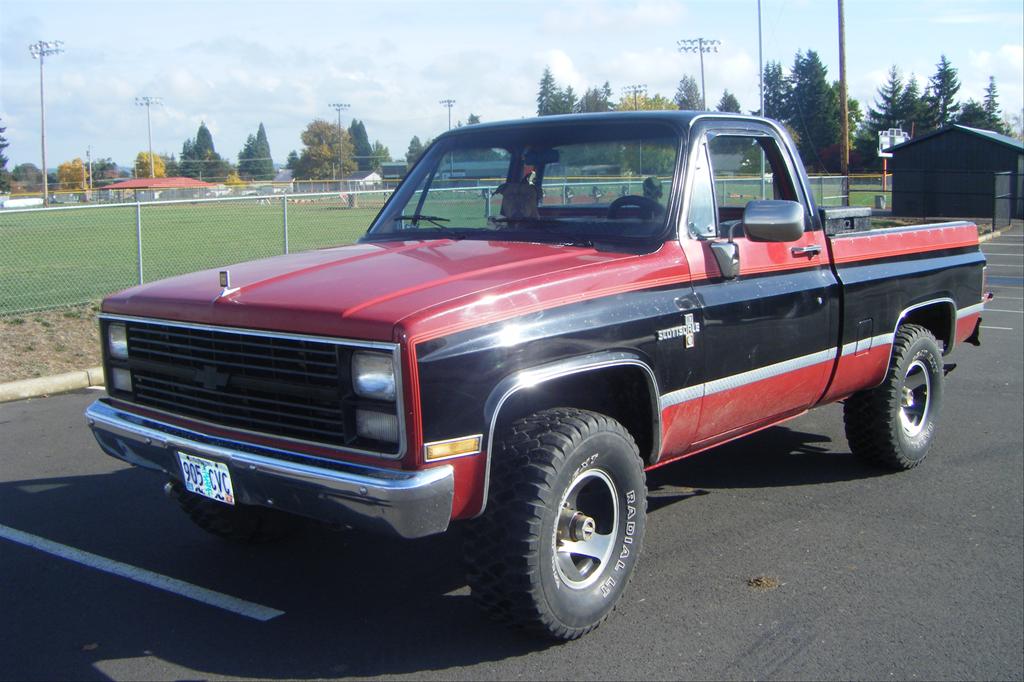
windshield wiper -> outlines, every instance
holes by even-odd
[[[417,213],[412,215],[402,214],[394,219],[411,220],[413,225],[417,225],[419,221],[424,220],[443,230],[450,229],[442,223],[450,222],[450,219],[438,216],[426,215]]]

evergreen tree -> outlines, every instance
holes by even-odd
[[[364,171],[370,170],[373,166],[373,148],[369,141],[365,126],[361,121],[354,119],[353,120],[348,130],[349,136],[353,145],[355,158],[359,170]]]
[[[1009,129],[1004,122],[1003,117],[998,101],[998,96],[994,76],[989,76],[989,84],[986,89],[983,104],[983,108],[987,117],[987,121],[989,125],[988,129],[1004,134],[1009,134]]]
[[[930,116],[928,103],[922,95],[915,75],[911,74],[906,83],[900,100],[899,111],[899,119],[902,123],[902,129],[915,136],[926,130]]]
[[[955,122],[958,124],[980,129],[993,130],[992,124],[983,104],[971,99],[961,105],[960,111]]]
[[[405,157],[407,164],[410,167],[417,161],[424,151],[424,147],[417,135],[411,138]]]
[[[175,155],[173,153],[169,155],[163,154],[159,155],[164,164],[166,177],[180,177],[180,166]],[[106,177],[100,167],[98,162],[94,162],[94,179],[98,177]],[[117,167],[112,164],[115,172]],[[116,173],[115,175],[111,177],[116,177]]]
[[[904,122],[905,108],[909,103],[905,101],[905,90],[902,78],[897,65],[892,65],[889,71],[887,81],[878,89],[874,107],[868,109],[868,123],[877,131],[898,127]]]
[[[204,121],[200,123],[195,139],[185,139],[180,157],[180,171],[182,176],[203,179],[210,181],[224,180],[232,170],[231,164],[224,160],[215,150],[212,136]]]
[[[827,70],[815,51],[809,50],[804,54],[797,52],[792,70],[793,91],[790,100],[793,105],[792,124],[799,133],[798,149],[806,166],[825,170],[839,170],[825,168],[820,155],[821,150],[839,143],[840,136],[839,109],[836,93],[827,79]]]
[[[466,125],[472,125],[479,124],[481,121],[480,117],[474,113],[470,113],[467,118]]]
[[[929,89],[928,102],[930,106],[932,117],[929,128],[939,128],[950,124],[954,122],[959,111],[959,105],[956,101],[955,97],[961,86],[958,76],[958,72],[943,53],[940,58],[935,75],[929,80]]]
[[[252,158],[252,174],[254,179],[261,180],[272,180],[275,174],[272,156],[269,143],[264,125],[260,122],[256,136],[253,150],[254,154]]]
[[[6,128],[0,120],[0,193],[6,193],[10,191],[10,174],[7,168],[8,159],[3,152],[9,145],[5,136]]]
[[[578,113],[607,112],[613,109],[613,105],[611,101],[611,89],[607,80],[601,88],[593,87],[587,88],[584,93],[577,102],[574,111]]]
[[[675,96],[674,101],[680,110],[700,110],[702,107],[702,102],[701,91],[699,85],[694,77],[690,75],[684,75],[679,82]]]
[[[558,104],[558,100],[561,94],[549,67],[545,66],[539,85],[537,100],[537,116],[553,115]]]
[[[764,68],[763,80],[764,88],[764,109],[763,116],[780,121],[787,121],[792,118],[789,105],[792,89],[790,82],[785,76],[781,63],[776,61],[769,61]]]
[[[721,98],[717,106],[716,110],[720,112],[741,113],[741,107],[736,97],[726,89],[724,90]]]
[[[296,150],[291,150],[286,158],[286,163],[285,167],[290,170],[294,171],[296,168],[299,160],[299,156]]]

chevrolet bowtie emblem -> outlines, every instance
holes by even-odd
[[[219,371],[213,366],[209,365],[205,365],[202,369],[196,371],[194,375],[194,379],[197,384],[201,384],[206,390],[217,390],[225,387],[228,383],[230,379],[230,375]]]
[[[693,348],[695,344],[695,335],[700,332],[701,328],[700,323],[695,322],[693,314],[687,313],[684,318],[684,324],[679,326],[657,331],[657,339],[660,341],[681,337],[685,337],[685,348]]]

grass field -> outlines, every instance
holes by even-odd
[[[0,211],[0,316],[96,301],[109,293],[138,284],[138,265],[135,205],[117,205],[69,209],[16,212]],[[146,282],[195,271],[284,253],[283,208],[279,197],[268,200],[151,204],[141,206],[143,278]],[[383,193],[358,195],[355,208],[335,195],[288,199],[289,250],[293,252],[352,243],[364,233],[384,201]],[[462,213],[480,222],[484,206],[479,189],[455,190],[446,196],[444,216]],[[718,190],[724,204],[741,205],[761,195],[759,179],[738,178],[719,183]],[[857,178],[852,182],[851,205],[872,206],[881,181],[877,178]],[[838,178],[811,182],[817,201],[840,194]],[[615,186],[600,200],[607,204],[622,190]],[[492,211],[498,212],[499,198],[492,199]],[[834,198],[823,203],[835,205],[842,201]]]
[[[136,212],[134,205],[0,214],[0,315],[87,302],[138,283]],[[174,275],[283,253],[282,205],[279,200],[264,204],[244,202],[142,205],[142,252],[144,281],[151,281]],[[337,200],[306,203],[288,202],[289,250],[293,252],[350,243],[363,234],[380,208],[381,198],[351,208]]]

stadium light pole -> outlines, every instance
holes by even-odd
[[[340,181],[340,177],[342,166],[342,153],[343,131],[341,119],[342,111],[350,109],[350,105],[346,103],[330,103],[329,106],[336,110],[337,114],[339,135],[338,158],[338,165],[335,179]]]
[[[440,105],[447,107],[448,111],[448,130],[451,131],[451,110],[455,103],[456,103],[454,99],[443,99],[439,101]]]
[[[31,56],[39,60],[40,72],[40,105],[41,139],[42,174],[43,186],[43,200],[44,206],[48,206],[48,181],[46,163],[45,117],[44,80],[44,62],[46,56],[54,56],[63,52],[63,41],[56,40],[52,41],[40,41],[28,45]]]
[[[709,52],[717,52],[722,41],[715,39],[708,39],[701,37],[694,39],[684,39],[677,41],[679,51],[684,52],[695,52],[699,54],[700,58],[701,83],[702,93],[702,105],[704,110],[707,110],[704,67],[703,54]]]
[[[153,154],[151,120],[150,111],[152,105],[163,105],[162,98],[158,97],[145,96],[135,97],[135,105],[146,108],[147,120],[148,141],[150,168],[150,178],[155,178],[155,166]]]
[[[623,94],[632,96],[634,106],[634,110],[638,110],[638,95],[642,95],[646,96],[647,84],[632,84],[623,87],[622,90]]]

